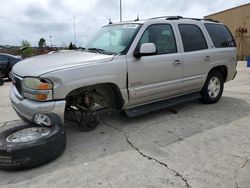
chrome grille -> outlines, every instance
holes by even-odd
[[[22,87],[22,83],[21,79],[14,75],[13,76],[13,82],[18,92],[22,97],[23,95]]]

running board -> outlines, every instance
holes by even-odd
[[[124,111],[128,117],[134,117],[147,114],[151,112],[152,112],[163,109],[173,106],[183,103],[201,98],[201,97],[198,91],[197,93],[194,93],[181,96],[170,99],[165,100],[156,102],[149,104],[128,109],[124,110]]]

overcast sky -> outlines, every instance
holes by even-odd
[[[46,39],[48,46],[50,43],[50,36],[52,36],[52,45],[63,46],[69,45],[70,41],[74,42],[73,15],[75,15],[77,46],[84,45],[89,38],[103,25],[107,24],[110,17],[114,21],[119,21],[119,0],[0,0],[0,45],[20,45],[22,40],[29,40],[33,46],[38,46],[38,41],[42,36]],[[249,0],[191,0],[193,1],[183,0],[123,0],[123,19],[128,20],[135,19],[138,13],[141,19],[146,18],[165,15],[180,15],[190,17],[202,17],[206,15],[236,6],[244,4],[249,2]]]

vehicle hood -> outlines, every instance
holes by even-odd
[[[37,77],[47,73],[71,67],[82,66],[86,65],[91,65],[105,62],[110,61],[113,59],[114,55],[109,55],[94,53],[83,51],[66,51],[62,52],[57,52],[49,54],[37,56],[31,58],[25,59],[14,65],[13,69],[13,73],[19,76],[23,77],[28,76],[32,76]]]

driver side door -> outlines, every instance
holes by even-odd
[[[141,44],[148,43],[154,43],[158,52],[154,55],[144,56],[137,58],[132,55],[128,56],[127,60],[128,66],[128,86],[130,102],[130,105],[134,106],[139,104],[148,103],[175,96],[181,93],[182,85],[182,78],[183,64],[181,55],[178,53],[175,35],[172,24],[154,24],[147,27],[144,32],[137,46],[136,51],[140,48]]]

